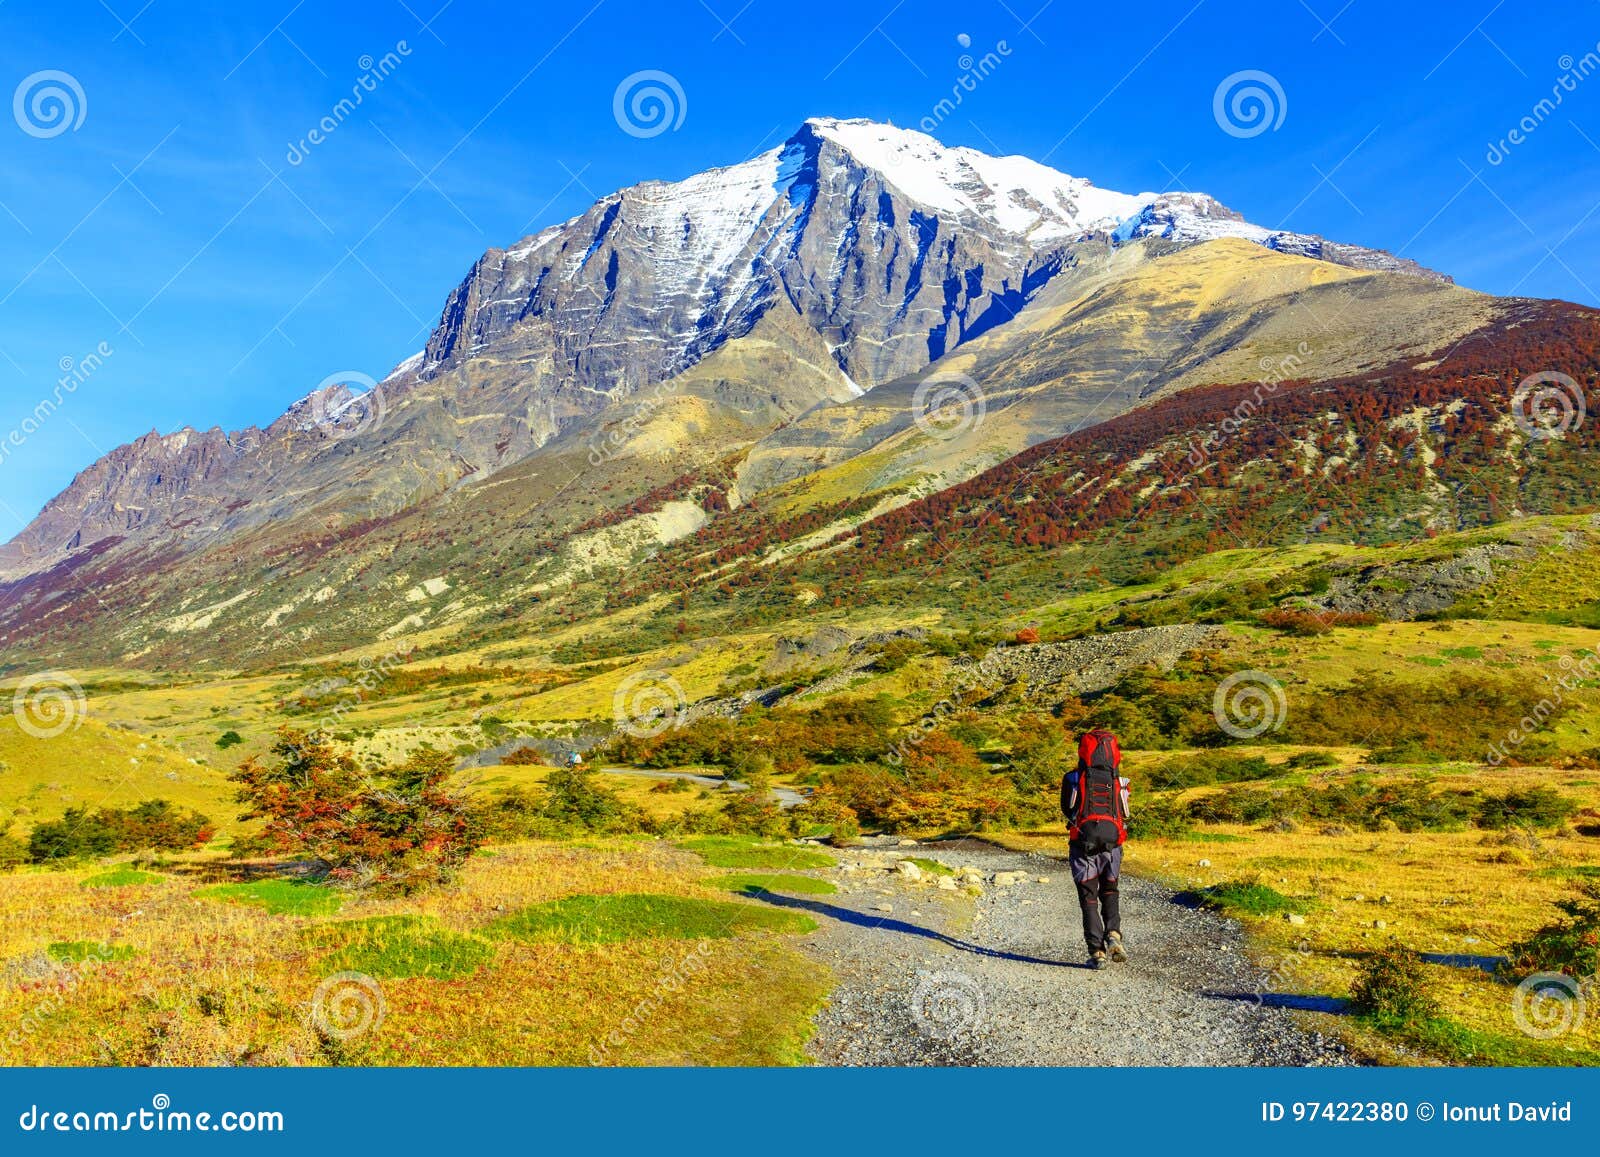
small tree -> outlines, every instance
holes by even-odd
[[[242,819],[265,821],[255,844],[274,853],[310,856],[326,865],[331,878],[346,885],[411,891],[450,879],[482,840],[482,832],[465,799],[447,785],[453,766],[450,756],[425,747],[397,766],[363,773],[349,754],[335,749],[328,739],[287,728],[280,730],[269,761],[249,758],[232,777],[239,786],[238,800],[248,806]]]
[[[643,818],[639,810],[627,804],[614,792],[597,784],[594,771],[588,767],[568,765],[554,769],[545,780],[543,815],[558,826],[589,831],[621,831],[638,829]]]

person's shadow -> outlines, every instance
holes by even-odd
[[[753,891],[746,893],[752,898],[780,907],[803,910],[859,927],[877,929],[932,940],[975,955],[1024,963],[1088,970],[1089,965],[1083,962],[1054,960],[984,947],[937,931],[888,916],[861,912],[816,900],[802,898],[765,891]]]

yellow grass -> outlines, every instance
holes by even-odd
[[[375,1010],[381,992],[382,1021],[346,1040],[317,1031],[313,1013],[328,965],[304,931],[328,921],[272,914],[258,907],[193,897],[200,875],[134,888],[82,888],[85,872],[20,873],[6,878],[7,904],[0,911],[0,955],[13,982],[0,987],[0,1019],[18,1030],[0,1041],[10,1064],[445,1064],[766,1064],[795,1062],[827,984],[826,971],[789,947],[790,938],[763,932],[716,940],[637,940],[595,947],[489,938],[491,963],[457,979],[391,978],[345,994]],[[403,914],[423,916],[456,934],[479,936],[490,922],[530,904],[577,894],[642,892],[729,899],[699,881],[717,873],[664,844],[609,840],[597,846],[522,844],[474,857],[457,886],[416,899],[354,898],[336,920]],[[133,948],[131,959],[66,968],[49,966],[44,949],[64,939]]]
[[[128,807],[148,799],[165,798],[208,815],[225,831],[236,827],[234,793],[221,771],[179,756],[156,736],[107,727],[91,715],[58,736],[42,739],[23,732],[13,715],[0,716],[0,823],[14,816],[23,832],[38,822],[56,819],[69,807]]]

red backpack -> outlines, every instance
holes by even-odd
[[[1120,775],[1121,751],[1116,737],[1109,731],[1097,729],[1084,735],[1079,744],[1078,784],[1076,808],[1070,827],[1070,840],[1090,854],[1119,847],[1126,841],[1126,818],[1122,803],[1122,787]]]

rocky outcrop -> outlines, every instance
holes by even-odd
[[[955,678],[962,684],[996,691],[1013,686],[1020,687],[1025,697],[1042,702],[1058,702],[1068,696],[1096,692],[1112,687],[1130,672],[1146,666],[1169,671],[1183,655],[1203,645],[1217,629],[1206,625],[1184,624],[1095,635],[1065,642],[1017,645],[994,648],[980,659],[958,657]]]
[[[1355,614],[1375,614],[1384,619],[1405,621],[1449,610],[1462,596],[1494,580],[1498,569],[1536,554],[1536,548],[1512,543],[1500,543],[1471,547],[1445,560],[1372,566],[1333,578],[1328,593],[1312,602],[1321,610]]]

